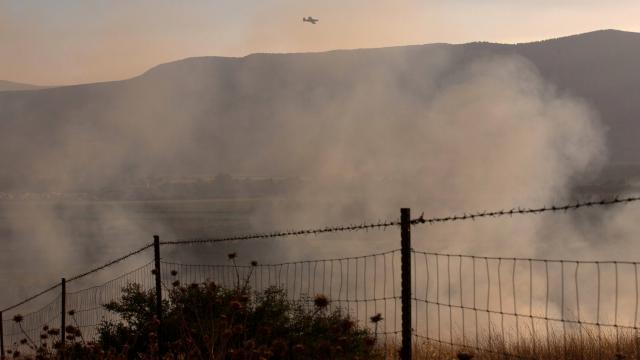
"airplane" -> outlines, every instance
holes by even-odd
[[[312,24],[316,24],[319,20],[320,19],[315,19],[310,16],[306,18],[303,18],[303,22],[308,22]]]

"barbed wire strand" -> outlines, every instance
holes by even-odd
[[[507,210],[485,211],[459,215],[455,215],[443,217],[424,218],[424,213],[418,218],[411,221],[412,224],[428,224],[480,219],[479,218],[508,216],[519,215],[538,214],[548,212],[564,212],[584,208],[600,206],[608,206],[618,204],[640,201],[640,196],[620,197],[617,196],[610,199],[603,199],[595,201],[577,202],[570,204],[546,206],[535,208],[524,208],[520,207]]]
[[[67,283],[77,280],[104,269],[124,260],[130,257],[140,253],[152,247],[154,243],[150,243],[141,248],[137,249],[97,267],[82,273],[74,276],[66,280]],[[60,282],[56,284],[51,286],[46,289],[39,292],[15,304],[1,310],[0,311],[4,312],[12,310],[41,296],[55,289],[60,286]]]
[[[259,239],[309,235],[315,235],[324,233],[339,232],[354,231],[374,229],[380,229],[400,225],[400,221],[384,221],[386,222],[370,223],[366,223],[358,225],[352,225],[328,227],[315,229],[294,230],[269,233],[254,234],[214,238],[186,239],[181,239],[173,241],[161,241],[160,245],[175,245],[198,244],[225,242]]]
[[[56,284],[49,287],[17,303],[2,310],[0,310],[0,312],[6,312],[14,309],[41,296],[59,287],[61,283],[56,283]]]
[[[485,211],[468,214],[439,217],[425,218],[423,213],[419,218],[411,220],[411,225],[473,220],[480,218],[535,214],[547,212],[564,212],[577,209],[598,206],[603,206],[640,201],[640,196],[619,197],[617,196],[611,199],[604,199],[596,201],[579,202],[558,206],[554,205],[535,208],[516,208],[509,210]],[[160,245],[175,245],[200,244],[258,239],[320,234],[325,233],[366,230],[373,229],[385,229],[389,227],[401,225],[399,220],[383,221],[376,223],[365,223],[358,225],[335,226],[315,229],[297,230],[216,238],[189,239],[161,242]],[[74,281],[104,269],[144,251],[154,245],[150,243],[141,248],[85,272],[69,278],[67,282]],[[8,311],[35,299],[56,288],[60,284],[56,284],[11,306],[0,311]]]
[[[102,265],[82,273],[74,276],[66,280],[67,283],[77,280],[116,264],[128,258],[138,254],[152,247],[153,247],[153,243],[150,243],[136,250],[130,252],[122,256],[112,260]]]
[[[509,210],[484,211],[474,213],[441,217],[424,218],[424,213],[418,218],[411,220],[412,225],[472,220],[481,218],[519,215],[536,214],[547,212],[562,212],[584,208],[598,206],[603,206],[640,201],[640,196],[623,197],[623,199],[617,196],[611,199],[604,199],[596,201],[577,202],[572,204],[545,206],[537,208],[524,208],[520,207]],[[161,241],[160,245],[176,245],[199,244],[238,241],[258,239],[274,238],[309,235],[314,235],[326,233],[367,230],[374,229],[383,229],[401,224],[399,220],[391,221],[380,221],[376,223],[365,223],[357,225],[347,225],[333,226],[321,228],[283,231],[268,233],[251,234],[216,238],[206,238],[180,239],[172,241]]]

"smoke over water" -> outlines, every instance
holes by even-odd
[[[418,50],[402,53],[384,49],[374,55],[380,59],[360,64],[358,57],[348,52],[294,56],[285,60],[277,55],[259,55],[237,60],[216,59],[217,73],[207,69],[206,59],[162,66],[128,82],[100,85],[86,96],[87,103],[66,96],[89,93],[87,88],[64,88],[32,95],[33,106],[64,97],[71,104],[63,113],[51,113],[55,126],[42,149],[29,148],[9,161],[22,174],[34,174],[24,182],[46,178],[62,191],[105,187],[132,178],[228,173],[305,178],[292,189],[275,198],[246,201],[187,202],[57,201],[2,204],[3,262],[2,287],[16,289],[0,296],[4,305],[58,279],[60,274],[74,274],[149,242],[156,232],[164,239],[269,231],[398,218],[400,207],[411,207],[414,215],[436,216],[480,209],[509,208],[523,204],[542,205],[570,199],[575,180],[595,173],[605,160],[604,131],[595,112],[584,101],[558,91],[539,76],[534,66],[519,57],[486,57],[459,65],[447,50],[433,48],[427,61],[417,55]],[[567,214],[556,218],[542,217],[503,219],[415,228],[413,247],[419,250],[464,252],[470,254],[516,256],[594,256],[601,245],[582,232],[590,225]],[[199,248],[166,249],[165,256],[170,259],[208,261],[221,260],[228,250],[238,251],[243,259],[263,262],[362,254],[399,247],[399,235],[394,231],[344,234],[219,245],[204,251]],[[588,213],[608,224],[600,235],[618,234],[614,241],[626,248],[631,225],[615,212],[604,214]],[[1,102],[14,120],[24,118],[29,126],[47,110],[17,107],[12,99]],[[22,128],[14,123],[2,125],[19,135],[31,136],[40,130],[32,126]],[[106,280],[124,269],[117,268],[100,274]],[[3,149],[23,141],[14,135]],[[613,256],[625,256],[623,250],[607,253]],[[14,188],[21,182],[8,180]]]

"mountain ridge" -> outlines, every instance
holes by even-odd
[[[23,83],[16,82],[5,80],[0,80],[0,91],[25,91],[41,89],[45,88],[47,87],[42,86],[34,85]]]
[[[459,44],[434,44],[293,54],[252,54],[242,57],[195,57],[158,65],[135,77],[124,80],[65,86],[33,91],[9,91],[0,93],[0,154],[15,154],[1,159],[13,173],[0,178],[0,188],[24,183],[26,178],[37,178],[36,183],[66,182],[50,178],[49,164],[54,164],[86,182],[107,185],[115,180],[111,173],[143,176],[155,173],[255,173],[286,176],[304,174],[316,160],[313,153],[293,157],[296,148],[310,144],[342,127],[334,113],[345,109],[355,116],[388,116],[391,120],[404,114],[387,113],[381,104],[368,104],[368,108],[352,108],[345,101],[368,91],[369,85],[394,88],[393,95],[404,101],[421,101],[432,96],[440,83],[478,59],[515,55],[531,63],[543,78],[559,90],[585,100],[598,112],[607,130],[607,139],[613,163],[637,163],[640,143],[634,140],[640,129],[636,116],[640,108],[640,33],[605,30],[551,40],[518,44],[473,43]],[[280,156],[292,157],[290,162],[276,163],[269,160]],[[41,166],[41,174],[33,175],[31,169]],[[72,158],[69,153],[81,153],[81,158]],[[210,154],[204,162],[201,154]],[[296,138],[289,135],[302,132]]]
[[[404,45],[375,47],[371,48],[350,48],[318,51],[298,52],[262,52],[252,53],[240,56],[205,55],[188,57],[154,65],[140,74],[128,78],[117,80],[109,80],[75,84],[54,86],[43,86],[19,83],[4,80],[0,80],[0,91],[13,91],[11,90],[2,90],[2,83],[8,83],[27,87],[23,91],[63,87],[69,87],[100,84],[107,83],[114,83],[130,81],[154,71],[159,68],[163,68],[169,65],[195,61],[212,60],[243,60],[248,58],[264,56],[303,55],[330,54],[344,52],[373,51],[405,48],[434,47],[452,47],[482,45],[487,45],[501,47],[518,47],[536,45],[564,40],[583,39],[601,35],[632,36],[640,37],[640,33],[636,32],[613,29],[603,29],[582,33],[532,41],[513,43],[507,43],[484,41],[473,41],[462,43],[452,43],[442,42]]]

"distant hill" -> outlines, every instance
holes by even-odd
[[[13,82],[4,80],[0,80],[0,91],[17,91],[32,90],[41,89],[45,87],[33,85]]]
[[[156,66],[140,76],[128,80],[53,88],[36,91],[5,91],[0,93],[0,161],[12,173],[0,177],[0,188],[27,183],[39,184],[64,181],[50,178],[61,172],[80,183],[109,185],[124,178],[154,174],[214,174],[220,172],[285,176],[306,174],[316,160],[314,151],[298,151],[323,145],[319,139],[340,135],[342,125],[336,113],[351,112],[354,118],[371,116],[386,117],[391,121],[419,121],[413,113],[402,113],[404,107],[391,104],[391,100],[369,102],[368,86],[371,82],[392,88],[394,97],[403,101],[422,101],[430,96],[439,83],[477,59],[508,55],[524,57],[537,67],[541,75],[561,91],[583,98],[596,109],[608,129],[607,138],[612,163],[638,163],[640,124],[640,34],[607,30],[543,41],[512,45],[479,42],[457,45],[443,44],[291,54],[255,54],[240,58],[216,57],[192,58]],[[114,179],[113,173],[123,174]]]

